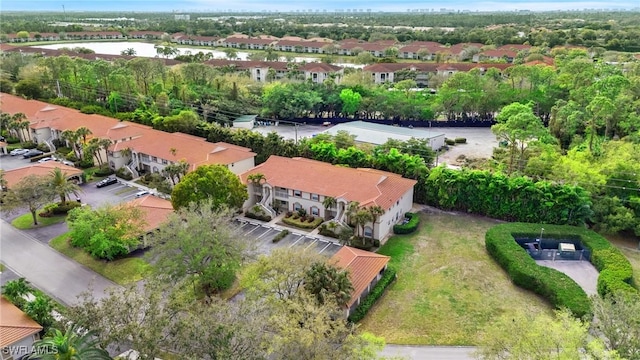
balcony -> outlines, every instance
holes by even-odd
[[[282,198],[287,199],[289,197],[288,192],[289,191],[281,190],[275,190],[275,197],[278,198]]]

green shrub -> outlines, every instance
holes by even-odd
[[[451,146],[455,145],[455,143],[456,143],[454,139],[445,138],[445,144]]]
[[[92,167],[94,166],[94,162],[92,158],[88,157],[86,157],[80,161],[78,165],[79,165],[79,167],[83,169],[87,169]]]
[[[283,230],[273,238],[272,242],[275,243],[279,242],[281,240],[285,237],[290,234],[290,231],[286,229],[284,230]]]
[[[264,222],[268,222],[272,220],[271,216],[264,214],[259,214],[254,212],[248,211],[244,215],[248,218],[259,220]]]
[[[37,144],[35,142],[31,141],[27,141],[22,143],[22,148],[27,149],[33,149],[37,147]]]
[[[283,222],[288,225],[304,229],[314,229],[320,225],[323,221],[323,219],[319,217],[314,219],[314,221],[310,223],[306,221],[306,217],[305,216],[304,221],[302,217],[298,218],[295,218],[295,214],[294,216],[287,218],[288,217],[283,218]]]
[[[378,247],[379,245],[379,240],[373,240],[374,239],[353,236],[350,240],[348,245],[355,248],[367,251],[371,251],[376,245],[375,246],[376,241],[378,241]]]
[[[98,114],[106,116],[112,116],[111,112],[101,106],[97,105],[85,105],[87,106],[83,106],[80,108],[80,112],[86,114]]]
[[[66,158],[71,152],[72,154],[72,149],[68,147],[62,146],[57,146],[56,149],[56,153],[60,154],[61,156]]]
[[[537,293],[547,299],[557,308],[566,307],[577,316],[581,317],[590,313],[591,308],[589,299],[580,286],[563,273],[549,268],[538,266],[525,250],[514,240],[514,235],[534,238],[538,236],[541,227],[545,227],[545,237],[551,239],[579,239],[586,248],[591,251],[591,262],[600,272],[598,279],[598,292],[602,297],[615,290],[636,291],[631,285],[632,279],[631,265],[621,252],[601,236],[594,232],[580,227],[519,223],[496,225],[487,231],[485,238],[486,247],[489,253],[510,276],[514,284]]]
[[[50,153],[46,153],[44,154],[29,158],[29,161],[32,162],[36,162],[41,159],[48,157],[52,156],[51,155]]]
[[[67,160],[75,163],[79,161],[79,160],[73,151],[71,151],[67,153],[66,158]]]
[[[388,268],[385,272],[382,277],[367,296],[363,299],[356,309],[350,315],[348,319],[350,322],[355,323],[363,319],[366,315],[370,309],[375,303],[383,294],[386,288],[395,280],[396,276],[395,270]]]
[[[419,225],[420,221],[419,215],[414,213],[406,213],[404,217],[409,218],[408,222],[404,224],[396,224],[393,228],[394,234],[407,234],[412,233],[417,230]]]
[[[97,176],[102,177],[110,175],[114,173],[114,171],[109,167],[104,165],[99,168],[95,170],[94,175]]]
[[[464,144],[468,141],[467,140],[466,138],[458,137],[459,138],[455,138],[454,141],[457,144]]]
[[[132,180],[133,178],[132,174],[126,169],[126,168],[122,167],[116,170],[116,176],[123,179],[128,180]]]
[[[74,201],[68,201],[64,204],[66,205],[56,204],[56,207],[53,208],[53,214],[56,215],[61,215],[66,214],[73,209],[81,206],[80,202]]]
[[[39,143],[35,148],[43,152],[47,153],[51,151],[51,150],[47,144],[43,143]]]
[[[5,138],[7,139],[6,140],[7,144],[16,144],[20,143],[20,139],[16,137],[9,136]]]

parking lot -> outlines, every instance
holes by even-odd
[[[267,254],[277,248],[298,246],[305,249],[310,249],[328,257],[332,256],[341,248],[340,244],[335,243],[325,240],[316,238],[295,232],[295,230],[288,230],[292,232],[275,244],[272,240],[283,230],[260,224],[247,222],[239,219],[239,222],[243,236],[255,239],[256,250],[262,254]]]
[[[81,192],[78,194],[82,203],[86,203],[94,207],[98,207],[105,203],[114,205],[123,202],[131,200],[135,198],[135,194],[142,189],[124,182],[119,181],[119,183],[110,185],[102,188],[97,188],[94,181],[80,185]],[[24,159],[20,156],[13,156],[5,155],[0,158],[0,167],[4,170],[10,170],[28,166],[32,164],[28,159]]]

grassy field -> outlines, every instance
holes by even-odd
[[[79,263],[91,269],[118,284],[122,285],[141,280],[149,269],[149,264],[139,258],[128,258],[111,261],[104,261],[95,259],[83,250],[72,246],[68,240],[68,234],[66,233],[51,240],[49,245],[58,251]]]
[[[393,237],[380,249],[380,253],[392,256],[391,266],[398,270],[398,278],[363,321],[360,329],[384,337],[386,342],[394,344],[439,345],[475,345],[484,326],[501,315],[523,310],[534,313],[551,311],[550,305],[534,294],[514,286],[505,273],[490,257],[484,249],[484,233],[497,222],[487,219],[463,215],[433,214],[422,214],[420,230],[415,234]]]
[[[42,227],[50,225],[59,223],[65,221],[66,215],[47,217],[40,217],[38,213],[37,218],[38,225],[36,227],[33,223],[33,218],[31,213],[26,213],[14,219],[11,223],[15,228],[22,230],[30,229],[38,227]]]

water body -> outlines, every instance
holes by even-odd
[[[120,42],[79,42],[32,46],[35,48],[54,49],[81,47],[87,48],[92,50],[99,54],[120,55],[122,51],[132,48],[136,51],[136,56],[149,57],[158,57],[154,44],[141,42],[130,42],[122,41]],[[217,59],[227,59],[226,54],[219,50],[200,48],[178,47],[179,55],[189,54],[187,53],[195,54],[199,52],[210,53]],[[294,62],[319,62],[320,58],[304,57],[295,57]],[[237,59],[242,60],[247,60],[248,52],[237,51]],[[344,67],[362,68],[364,65],[350,64],[335,64]],[[285,61],[284,56],[279,61]]]

